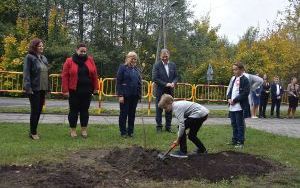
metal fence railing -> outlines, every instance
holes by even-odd
[[[204,102],[226,102],[226,91],[228,86],[220,85],[195,84],[183,83],[177,83],[174,93],[174,98],[177,100],[206,101]],[[21,72],[0,71],[0,92],[5,93],[23,93],[23,73]],[[116,90],[116,78],[99,78],[99,95],[98,99],[99,103],[99,112],[101,112],[101,104],[104,99],[108,97],[109,98],[117,97]],[[148,104],[148,113],[150,113],[151,102],[155,96],[155,90],[156,86],[152,81],[142,80],[142,98],[147,100]],[[49,82],[50,86],[51,94],[57,95],[62,94],[61,74],[51,74],[49,77]],[[282,103],[288,104],[288,99],[287,92],[285,92],[282,99]]]

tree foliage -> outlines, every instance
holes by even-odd
[[[245,63],[249,73],[269,74],[269,76],[278,75],[286,81],[292,76],[300,77],[299,72],[300,68],[299,49],[300,34],[299,15],[299,0],[289,0],[290,4],[281,14],[283,19],[274,21],[276,26],[271,28],[263,34],[259,28],[249,27],[237,44],[230,44],[226,38],[218,36],[219,26],[213,27],[210,22],[209,15],[191,23],[192,14],[189,8],[189,0],[178,0],[176,5],[171,6],[174,1],[164,0],[52,0],[1,0],[0,5],[0,69],[18,71],[22,70],[22,61],[26,54],[29,41],[34,37],[43,38],[45,45],[45,54],[52,65],[51,73],[59,73],[66,58],[73,54],[77,42],[84,42],[88,44],[89,53],[94,56],[101,77],[114,77],[119,64],[124,62],[125,54],[133,50],[139,54],[139,66],[144,63],[143,74],[144,79],[150,80],[152,66],[155,60],[158,37],[162,32],[162,17],[165,13],[167,40],[167,47],[171,53],[171,60],[176,63],[182,82],[199,83],[206,83],[206,72],[209,64],[213,66],[214,74],[213,84],[227,84],[232,74],[232,64],[236,61],[241,61]],[[159,47],[162,48],[162,40]]]

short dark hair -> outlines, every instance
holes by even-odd
[[[245,70],[243,63],[239,62],[235,62],[237,63],[232,64],[237,67],[241,70]]]
[[[27,51],[31,54],[37,54],[37,48],[39,44],[43,42],[42,40],[38,38],[33,38],[35,39],[32,39],[29,45],[29,50]]]
[[[80,43],[77,45],[77,49],[81,48],[79,47],[83,47],[87,48],[87,45],[84,43]]]

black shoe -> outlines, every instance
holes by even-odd
[[[208,151],[207,150],[203,151],[202,151],[197,148],[197,149],[192,152],[191,151],[191,155],[195,155],[208,154]]]
[[[165,131],[171,133],[176,133],[169,127],[167,127],[166,126]]]
[[[162,132],[162,127],[158,127],[157,125],[156,130],[158,132]]]
[[[123,138],[127,138],[127,135],[126,134],[122,134],[121,137]]]

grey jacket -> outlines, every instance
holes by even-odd
[[[39,91],[40,89],[40,73],[41,69],[38,57],[37,56],[32,54],[28,54],[24,59],[23,72],[23,88],[26,92],[27,93],[32,93],[32,91]],[[46,57],[42,55],[41,54],[41,59],[47,66],[48,67],[49,65]]]
[[[184,134],[185,126],[184,122],[186,119],[187,118],[201,118],[207,115],[208,115],[209,111],[207,108],[197,103],[188,101],[174,101],[172,105],[172,111],[174,112],[175,116],[178,120],[179,124],[178,129],[179,127],[178,133],[178,137],[180,137]]]

